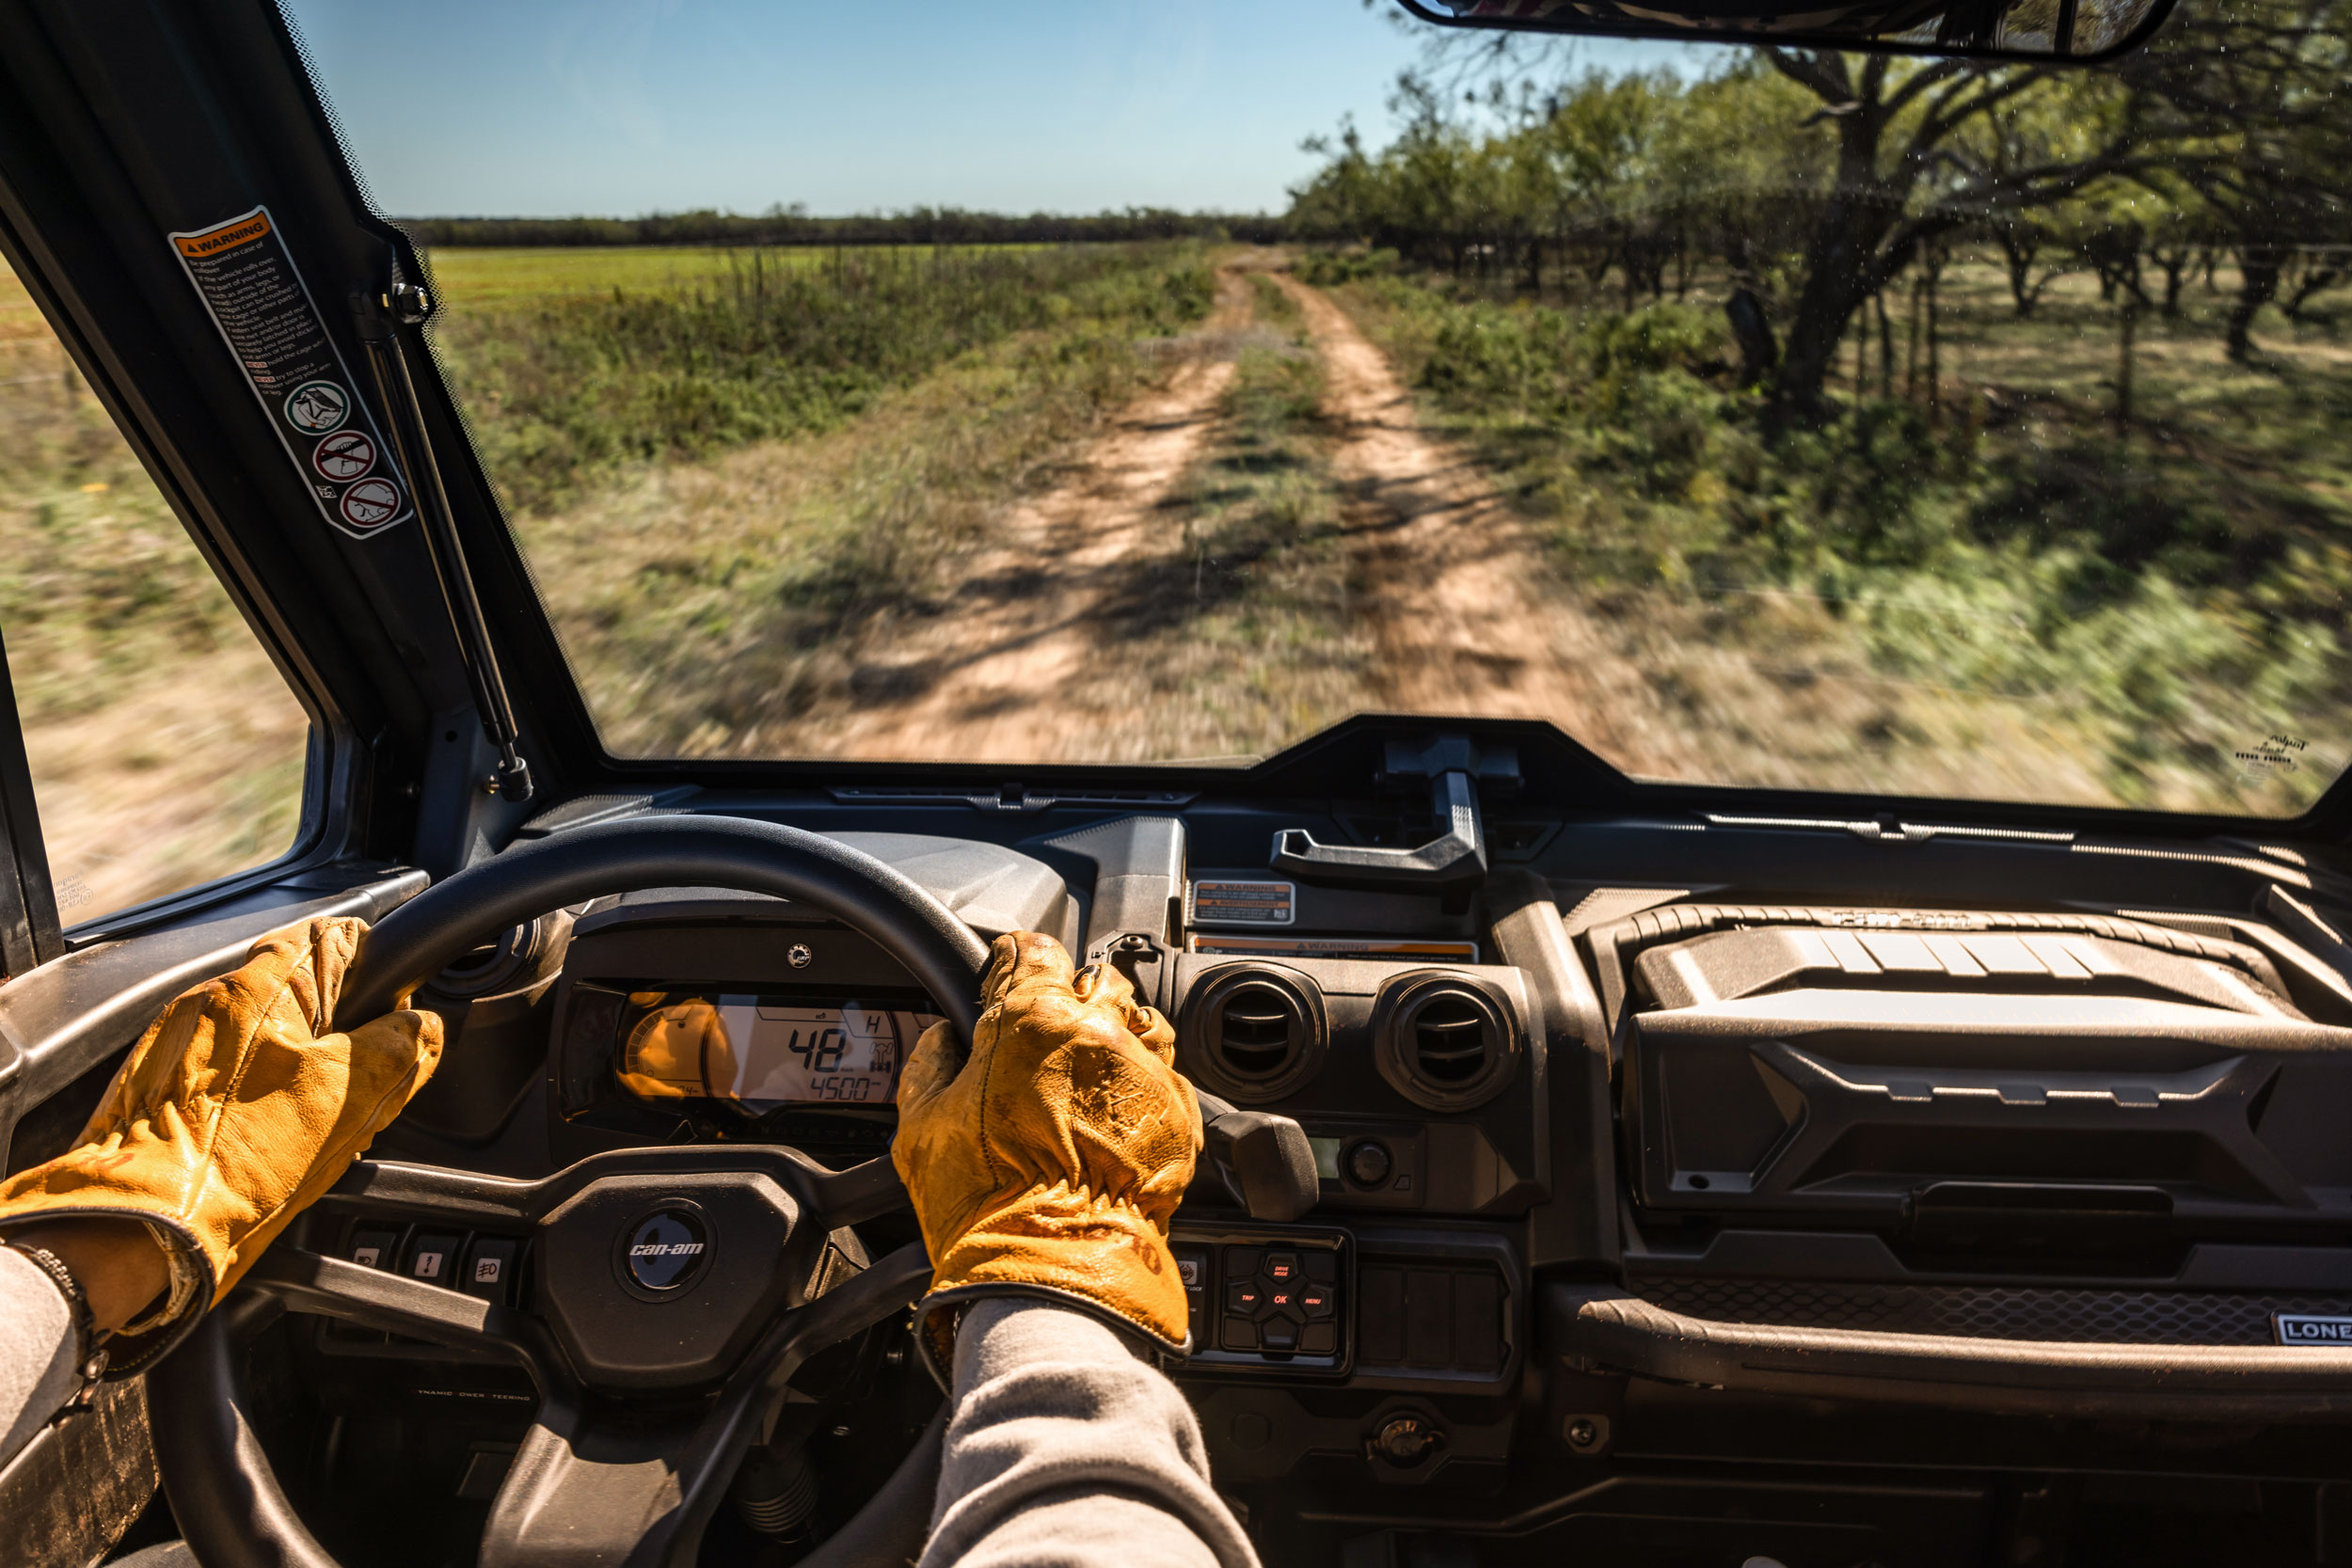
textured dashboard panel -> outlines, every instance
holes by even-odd
[[[2272,1345],[2272,1313],[2352,1314],[2352,1295],[1962,1286],[1886,1286],[1852,1283],[1683,1278],[1631,1281],[1633,1293],[1655,1306],[1687,1316],[1728,1323],[2054,1342],[2186,1345]]]

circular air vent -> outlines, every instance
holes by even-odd
[[[1320,995],[1307,977],[1275,966],[1236,966],[1216,972],[1187,999],[1181,1034],[1187,1069],[1213,1089],[1241,1102],[1265,1102],[1280,1098],[1306,1081],[1321,1066],[1326,1039]]]
[[[1438,974],[1406,976],[1391,985],[1375,1010],[1375,1056],[1383,1076],[1403,1095],[1428,1109],[1445,1111],[1467,1109],[1485,1102],[1501,1090],[1516,1068],[1518,1053],[1518,1032],[1506,1005],[1485,987],[1461,976]]]

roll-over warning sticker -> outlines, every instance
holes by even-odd
[[[404,486],[355,380],[322,319],[265,207],[202,230],[168,234],[182,263],[327,522],[349,534],[365,538],[412,515]]]

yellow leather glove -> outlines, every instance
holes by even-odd
[[[646,1014],[633,1028],[624,1049],[621,1085],[644,1101],[694,1098],[734,1099],[737,1064],[730,1037],[720,1012],[707,1001],[692,1001],[662,1006]],[[663,993],[648,993],[648,1002]]]
[[[1172,1068],[1174,1031],[1156,1010],[1136,1004],[1129,980],[1105,964],[1073,974],[1070,955],[1048,935],[1017,933],[998,937],[982,988],[983,1008],[968,1060],[958,1064],[949,1025],[934,1025],[920,1040],[901,1074],[894,1163],[909,1190],[934,1269],[932,1291],[922,1303],[920,1344],[945,1380],[959,1307],[970,1299],[995,1294],[1036,1294],[1081,1306],[1144,1333],[1171,1352],[1187,1348],[1187,1308],[1167,1229],[1192,1175],[1203,1134],[1193,1089]]]
[[[0,1237],[30,1224],[84,1218],[139,1220],[170,1259],[171,1289],[150,1313],[124,1327],[108,1370],[119,1375],[151,1361],[230,1288],[292,1218],[328,1188],[432,1075],[442,1048],[442,1020],[431,1013],[396,1011],[347,1034],[321,1035],[366,923],[346,917],[314,920],[257,941],[244,967],[176,998],[133,1049],[72,1150],[0,1183]],[[151,1244],[128,1226],[113,1228],[126,1247]]]

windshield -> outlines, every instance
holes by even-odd
[[[2352,106],[2344,102],[2346,0],[2185,1],[2151,51],[2089,71],[1445,33],[1361,4],[800,8],[733,2],[449,8],[443,24],[392,29],[350,0],[291,5],[373,195],[430,256],[437,353],[608,748],[620,755],[940,759],[974,764],[1248,761],[1361,711],[1549,720],[1631,775],[1692,782],[2283,816],[2306,809],[2346,763],[2344,588],[2352,579]]]

